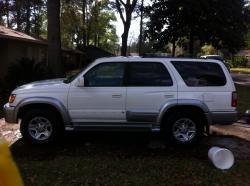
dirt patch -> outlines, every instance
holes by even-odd
[[[245,159],[250,159],[250,125],[245,122],[243,119],[232,125],[224,125],[226,126],[220,125],[216,125],[211,127],[211,135],[207,140],[205,143],[216,146],[224,147],[230,149],[234,154],[236,158]]]
[[[19,129],[19,124],[14,124],[6,123],[4,119],[0,119],[0,138],[4,138],[6,140],[11,144],[15,142],[16,141],[21,138],[21,135]]]
[[[209,146],[216,146],[228,148],[230,150],[231,150],[237,159],[250,159],[250,126],[245,123],[241,121],[239,121],[239,122],[232,125],[222,126],[215,126],[217,125],[211,127],[211,135],[207,137],[205,137],[201,143],[202,145]],[[5,122],[4,119],[0,119],[0,137],[4,138],[5,139],[11,144],[15,143],[18,139],[22,138],[22,137],[19,130],[19,124],[10,124]],[[151,140],[150,138],[147,147],[150,149],[163,149],[167,148],[164,142],[158,139],[156,141],[153,137]]]

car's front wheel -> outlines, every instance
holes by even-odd
[[[34,109],[25,113],[23,117],[21,122],[20,129],[21,133],[24,138],[25,139],[32,143],[39,144],[43,144],[48,143],[54,141],[59,134],[61,130],[60,123],[60,121],[57,115],[52,111],[44,109]]]

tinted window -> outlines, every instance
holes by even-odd
[[[127,81],[128,86],[172,86],[173,84],[171,77],[166,68],[163,64],[154,62],[153,63],[147,62],[133,62],[129,64],[128,75],[128,83]]]
[[[176,62],[172,62],[172,63],[175,67],[185,82],[187,86],[199,87],[200,86],[224,86],[226,83],[226,79],[223,71],[219,65],[215,63],[211,63],[203,62],[205,63],[199,62],[184,62],[174,61]]]
[[[93,87],[103,87],[118,86],[122,86],[123,84],[123,80],[125,64],[123,63],[102,63],[92,68],[84,77],[86,86]]]

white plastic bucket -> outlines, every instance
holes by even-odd
[[[224,170],[228,169],[232,167],[234,163],[234,158],[233,154],[230,150],[223,148],[217,147],[213,147],[209,149],[208,154],[209,159],[211,160],[215,167],[219,169]]]

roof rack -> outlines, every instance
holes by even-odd
[[[164,53],[146,53],[141,56],[143,58],[172,58],[172,56],[168,54]]]
[[[145,58],[169,58],[184,59],[205,59],[200,57],[182,56],[177,56],[173,57],[172,55],[166,54],[162,53],[164,54],[159,53],[161,54],[153,53],[147,53],[145,54],[144,54],[140,57]]]

